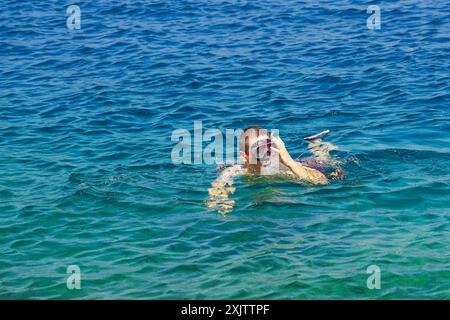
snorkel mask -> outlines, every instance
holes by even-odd
[[[250,156],[255,157],[258,162],[262,163],[266,163],[270,161],[270,158],[272,150],[271,149],[272,145],[274,145],[270,138],[268,139],[263,139],[258,141],[251,146],[250,151]]]

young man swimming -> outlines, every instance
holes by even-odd
[[[235,188],[233,186],[235,177],[241,175],[285,175],[299,180],[303,182],[319,185],[328,184],[330,179],[343,179],[344,175],[342,170],[339,166],[339,162],[331,159],[330,155],[330,151],[338,149],[330,143],[322,141],[322,137],[328,134],[329,130],[305,138],[309,143],[308,147],[314,156],[299,160],[294,160],[287,150],[284,143],[281,138],[260,127],[254,126],[245,129],[239,139],[239,154],[242,165],[236,165],[224,168],[217,179],[213,181],[210,189],[208,189],[209,194],[209,198],[206,203],[210,209],[218,209],[220,213],[225,214],[232,210],[235,200],[229,199],[229,195],[235,192]],[[326,168],[333,168],[331,172],[327,172]]]

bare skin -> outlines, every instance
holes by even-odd
[[[273,136],[271,138],[278,148],[279,152],[280,162],[290,169],[290,171],[300,179],[306,182],[314,184],[329,184],[328,180],[325,175],[321,172],[315,169],[309,168],[294,160],[291,156],[287,150],[283,141],[278,137]]]
[[[229,167],[222,170],[219,176],[216,180],[212,182],[211,186],[212,187],[208,189],[209,199],[205,201],[206,204],[210,210],[217,209],[223,216],[231,211],[232,211],[235,201],[229,198],[229,194],[234,194],[235,190],[233,186],[234,182],[234,178],[240,175],[246,174],[248,171],[240,166],[232,166],[234,167]]]
[[[237,165],[223,169],[218,178],[212,182],[211,188],[208,189],[209,197],[205,202],[209,209],[214,209],[219,211],[223,216],[232,211],[235,201],[228,197],[235,192],[234,183],[234,178],[241,175],[250,174],[261,172],[265,169],[265,165],[257,162],[256,160],[240,151],[240,156],[243,161],[243,166]],[[307,167],[298,162],[293,159],[287,150],[283,141],[279,137],[271,136],[270,138],[275,144],[277,148],[272,148],[273,153],[278,156],[279,167],[276,173],[294,176],[301,181],[318,185],[328,184],[329,182],[326,176],[321,172],[315,169]],[[318,147],[317,141],[312,141],[309,145],[311,151],[317,158],[326,159],[330,150],[334,150],[332,144],[329,144],[330,149],[324,150]],[[262,139],[268,139],[269,137],[265,135],[261,135],[257,137],[250,137],[250,145]]]

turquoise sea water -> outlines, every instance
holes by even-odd
[[[148,298],[271,299],[450,299],[450,34],[450,3],[442,1],[173,1],[81,1],[81,30],[69,31],[66,26],[66,9],[71,1],[8,1],[0,11],[0,299]],[[241,128],[254,124],[277,129],[295,156],[307,150],[301,137],[326,129],[333,131],[327,139],[342,148],[335,154],[346,161],[347,180],[324,186],[306,186],[287,181],[236,181],[235,209],[225,217],[205,207],[208,187],[217,174],[215,165],[173,165],[171,131],[181,128],[193,131],[193,120],[202,120],[204,128]],[[368,4],[381,6],[381,30],[369,30],[366,25]],[[81,270],[81,290],[67,290],[67,266],[78,265]],[[381,269],[381,290],[368,290],[366,268],[373,264]]]

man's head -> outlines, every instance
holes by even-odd
[[[271,153],[271,149],[270,132],[266,129],[256,126],[252,126],[245,129],[242,134],[239,141],[239,152],[244,161],[244,165],[247,167],[255,167],[257,168],[262,166],[262,158],[266,155]]]

